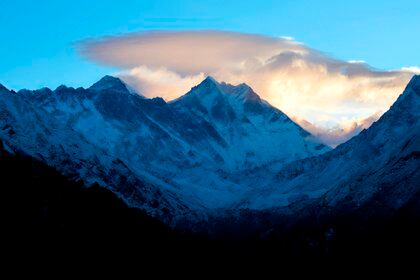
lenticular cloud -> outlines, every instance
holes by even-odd
[[[147,97],[159,96],[169,100],[179,97],[199,82],[207,75],[211,75],[220,80],[235,84],[246,82],[263,98],[293,118],[308,130],[324,139],[328,144],[335,145],[346,140],[362,127],[366,127],[391,105],[412,76],[414,67],[407,67],[400,70],[386,71],[377,70],[362,61],[341,61],[295,41],[291,38],[263,36],[259,35],[217,31],[192,31],[170,32],[160,31],[154,32],[136,33],[118,36],[87,40],[78,45],[78,49],[83,56],[95,62],[121,69],[120,76]]]

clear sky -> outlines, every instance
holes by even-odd
[[[318,1],[291,0],[273,1],[239,1],[215,0],[149,1],[69,0],[44,1],[16,0],[0,2],[0,82],[13,89],[28,88],[38,88],[44,86],[55,87],[63,83],[72,86],[87,86],[105,74],[113,73],[115,69],[98,66],[81,58],[74,49],[74,44],[82,39],[139,31],[160,29],[169,30],[213,29],[255,33],[273,36],[290,36],[310,47],[320,50],[342,60],[363,60],[377,68],[387,70],[409,66],[420,65],[420,0],[408,0],[390,1],[386,0]]]

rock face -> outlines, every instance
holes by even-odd
[[[281,112],[264,101],[246,85],[234,86],[217,82],[210,77],[177,100],[167,104],[162,98],[147,99],[134,92],[117,78],[106,76],[88,89],[61,86],[53,91],[46,88],[34,91],[22,90],[16,93],[2,87],[0,97],[0,138],[11,151],[21,151],[52,166],[71,178],[84,181],[87,186],[96,183],[115,192],[130,205],[146,210],[149,214],[161,217],[170,224],[173,220],[188,219],[205,215],[208,209],[228,208],[235,204],[253,188],[258,188],[247,175],[249,169],[273,163],[281,166],[285,163],[326,152],[329,148],[319,143]]]

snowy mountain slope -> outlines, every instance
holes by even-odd
[[[88,89],[61,86],[55,90],[43,89],[35,91],[22,90],[16,93],[0,85],[0,138],[9,152],[19,150],[46,163],[72,179],[83,180],[88,186],[96,182],[116,193],[130,205],[140,208],[172,225],[193,223],[233,213],[239,218],[240,210],[247,209],[251,211],[296,214],[303,209],[352,209],[379,200],[383,206],[398,208],[419,192],[419,129],[420,77],[415,76],[391,109],[367,130],[331,151],[313,140],[311,136],[281,112],[262,100],[245,84],[235,86],[218,82],[209,77],[185,95],[168,104],[161,98],[147,99],[130,90],[119,79],[107,76]]]
[[[115,192],[130,205],[146,210],[151,215],[160,217],[171,223],[172,216],[168,216],[164,214],[170,211],[176,216],[180,217],[194,215],[188,208],[196,209],[200,207],[190,200],[188,204],[183,203],[176,193],[170,190],[156,187],[155,183],[161,182],[152,176],[141,176],[109,151],[88,141],[86,137],[76,131],[76,127],[72,126],[73,122],[63,115],[65,111],[76,110],[70,105],[61,110],[52,110],[50,106],[39,106],[39,104],[29,102],[34,98],[39,98],[38,94],[51,94],[49,90],[43,90],[39,93],[26,91],[17,93],[1,89],[0,96],[0,137],[10,152],[19,150],[52,166],[73,180],[81,180],[88,186],[97,183]],[[58,96],[63,88],[54,91],[54,96],[49,97],[54,100],[65,99],[65,95]]]
[[[181,192],[183,198],[187,201],[194,201],[203,196],[208,197],[209,191],[204,184],[210,185],[222,181],[216,173],[211,181],[208,176],[200,185],[203,175],[207,169],[214,171],[217,162],[217,155],[207,143],[212,142],[218,144],[220,140],[209,124],[204,121],[196,121],[183,114],[171,110],[161,98],[146,99],[121,91],[119,87],[114,90],[108,87],[106,91],[76,89],[60,87],[53,92],[44,90],[35,92],[21,91],[19,96],[37,105],[41,105],[52,119],[49,125],[59,131],[66,130],[71,130],[80,135],[89,143],[101,149],[106,150],[108,154],[120,160],[136,173],[142,180],[174,192]],[[215,184],[224,192],[229,191],[229,186],[224,182]],[[183,181],[177,183],[171,178],[175,176],[181,177]],[[205,203],[224,203],[223,198]],[[227,195],[221,195],[214,190],[214,195],[227,199]],[[186,177],[179,174],[184,171],[193,174]],[[192,187],[184,188],[186,183]],[[107,86],[110,80],[105,80]],[[189,177],[198,178],[193,180]]]
[[[323,153],[331,149],[317,142],[311,135],[289,119],[286,115],[263,100],[246,84],[235,86],[224,83],[219,83],[211,77],[207,77],[204,81],[185,95],[169,104],[181,112],[188,112],[194,118],[200,117],[212,124],[226,145],[221,147],[214,146],[226,164],[226,168],[234,170],[254,167],[274,161],[289,162],[299,158],[303,158]]]
[[[160,98],[147,99],[134,92],[117,78],[106,76],[87,89],[61,86],[53,91],[46,88],[34,91],[22,90],[16,93],[2,87],[0,98],[1,128],[0,137],[11,149],[20,150],[45,162],[65,174],[84,181],[89,185],[95,182],[116,192],[131,205],[141,208],[154,215],[177,220],[185,219],[189,216],[205,215],[206,209],[226,208],[236,203],[251,189],[260,187],[247,181],[248,177],[242,173],[250,167],[273,162],[279,164],[321,153],[329,149],[312,140],[309,134],[291,121],[282,113],[262,100],[246,85],[233,86],[207,79],[182,98],[169,104]],[[196,114],[197,107],[188,101],[199,93],[197,106],[216,95],[217,107],[211,101],[207,106],[213,106],[210,114]]]
[[[419,137],[420,127],[419,119],[420,115],[420,76],[414,76],[403,93],[389,110],[367,130],[363,131],[357,136],[333,150],[320,156],[297,161],[283,167],[277,176],[275,186],[270,186],[256,194],[253,199],[243,203],[248,207],[256,209],[287,206],[296,203],[318,205],[324,208],[354,209],[368,203],[373,203],[373,199],[383,207],[394,208],[399,208],[413,196],[420,191],[420,141]]]

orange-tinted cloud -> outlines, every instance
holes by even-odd
[[[417,67],[407,67],[401,70],[383,71],[374,69],[362,61],[341,61],[295,41],[291,38],[277,38],[251,34],[216,31],[189,31],[167,32],[155,32],[137,33],[120,36],[88,40],[79,45],[80,54],[98,63],[121,68],[120,76],[131,85],[135,87],[144,95],[149,97],[160,96],[168,100],[178,97],[195,85],[206,75],[211,75],[219,80],[235,84],[244,82],[248,84],[265,99],[305,126],[305,120],[315,125],[325,138],[347,139],[351,134],[349,128],[353,127],[355,132],[359,129],[361,121],[388,109],[402,91]]]
[[[308,131],[319,139],[324,143],[332,147],[335,147],[340,144],[343,143],[363,130],[369,128],[371,124],[379,119],[383,112],[377,112],[367,118],[350,120],[344,122],[339,125],[331,127],[320,126],[312,123],[304,119],[300,119],[296,117],[291,118],[296,122],[299,123],[304,129]]]

